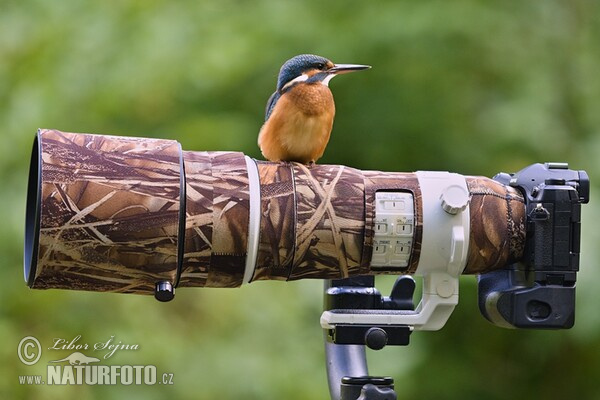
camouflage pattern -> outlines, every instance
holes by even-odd
[[[364,181],[361,171],[342,166],[330,165],[308,166],[298,163],[278,163],[258,162],[261,190],[261,229],[259,250],[254,279],[294,280],[308,278],[340,278],[369,272],[367,268],[361,268],[362,246],[364,231]]]
[[[36,272],[32,287],[40,289],[54,288],[135,293],[153,293],[155,282],[163,280],[175,281],[177,270],[178,227],[180,204],[180,145],[175,141],[65,133],[53,130],[40,130],[38,136],[41,146],[42,173],[40,230]]]
[[[184,158],[186,178],[186,233],[184,259],[180,282],[180,286],[239,287],[242,282],[246,263],[249,217],[249,187],[247,169],[244,154],[237,152],[184,152]]]
[[[524,200],[520,192],[515,188],[503,185],[491,179],[483,177],[467,177],[467,184],[471,196],[470,207],[470,231],[469,250],[467,264],[464,273],[473,274],[488,272],[501,268],[522,258],[526,231],[526,220]]]
[[[294,172],[296,195],[296,241],[294,258],[289,280],[308,278],[343,278],[368,272],[368,268],[361,268],[362,247],[365,223],[364,218],[364,180],[361,171],[339,165],[323,165],[308,167],[302,164],[294,163]]]
[[[208,273],[211,261],[213,228],[213,188],[214,180],[212,173],[211,157],[209,152],[184,152],[184,162],[186,182],[186,213],[185,242],[183,259],[184,269],[183,267],[178,285],[183,287],[190,286],[204,287],[208,279]]]
[[[274,163],[257,161],[260,182],[261,208],[260,238],[256,265],[253,280],[287,280],[293,263],[296,237],[296,206],[294,176],[292,164],[288,163]]]
[[[182,152],[177,141],[116,137],[42,130],[37,138],[41,143],[41,216],[36,271],[32,288],[56,288],[153,294],[156,281],[167,280],[179,286],[238,287],[242,282],[246,263],[249,220],[249,183],[245,156],[237,152]],[[260,234],[256,266],[252,280],[292,280],[308,278],[330,279],[365,274],[414,273],[418,267],[423,230],[422,199],[416,174],[357,170],[344,166],[257,162],[260,182]],[[518,191],[483,177],[466,177],[471,198],[469,252],[465,273],[481,273],[500,268],[521,258],[525,239],[525,211],[523,199]],[[376,191],[409,191],[414,198],[415,224],[412,254],[407,268],[388,270],[369,266],[373,248]],[[179,214],[184,193],[185,213]],[[178,264],[178,248],[180,239],[182,252]]]

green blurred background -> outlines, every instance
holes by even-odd
[[[582,271],[579,275],[577,321],[573,330],[557,332],[510,331],[492,326],[478,314],[474,276],[461,280],[461,303],[442,331],[414,333],[411,345],[369,354],[372,373],[394,376],[400,398],[439,399],[600,399],[600,289],[597,175],[600,170],[600,4],[596,1],[351,1],[114,1],[98,2],[27,0],[0,0],[0,255],[0,339],[0,399],[63,399],[327,399],[320,316],[322,281],[258,282],[241,289],[183,289],[170,304],[160,304],[150,297],[78,292],[28,290],[23,280],[21,256],[28,160],[35,131],[39,126],[67,131],[178,139],[186,150],[236,150],[260,158],[256,142],[268,96],[272,93],[280,65],[293,55],[309,52],[324,55],[335,62],[372,64],[372,71],[338,78],[331,84],[338,110],[332,138],[321,162],[392,171],[429,169],[490,176],[500,171],[514,172],[533,162],[568,161],[572,168],[587,170],[593,182],[592,204],[584,207]],[[36,336],[47,348],[54,338],[82,337],[81,342],[96,343],[115,335],[115,340],[140,345],[139,351],[116,353],[106,364],[152,364],[174,375],[174,386],[19,386],[18,374],[44,374],[47,361],[67,356],[70,351],[45,351],[38,365],[27,367],[17,359],[17,344],[26,335]],[[379,280],[387,291],[392,280]]]

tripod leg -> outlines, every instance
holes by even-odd
[[[327,372],[330,395],[332,400],[340,400],[341,381],[342,377],[347,376],[359,377],[368,375],[365,346],[363,345],[339,345],[325,341],[325,347],[327,367]]]
[[[343,376],[355,376],[353,377],[367,376],[368,372],[365,345],[340,345],[332,343],[327,340],[327,332],[324,330],[324,337],[328,380],[330,395],[332,400],[340,400],[341,380]],[[355,281],[349,280],[348,283],[354,283],[354,285],[373,286],[374,282],[373,277],[363,277]],[[324,282],[325,291],[332,286],[333,281],[327,280]]]

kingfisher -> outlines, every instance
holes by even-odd
[[[312,165],[322,156],[331,134],[335,112],[335,106],[333,96],[328,86],[332,78],[338,75],[368,69],[369,65],[347,64],[335,64],[327,58],[310,54],[303,54],[291,58],[282,65],[278,77],[276,90],[267,101],[265,120],[258,137],[258,144],[264,157],[271,161],[293,161]]]

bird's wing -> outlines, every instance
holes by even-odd
[[[272,111],[280,97],[279,91],[275,91],[269,98],[267,103],[265,117],[265,121],[268,120],[269,116],[270,116]]]

